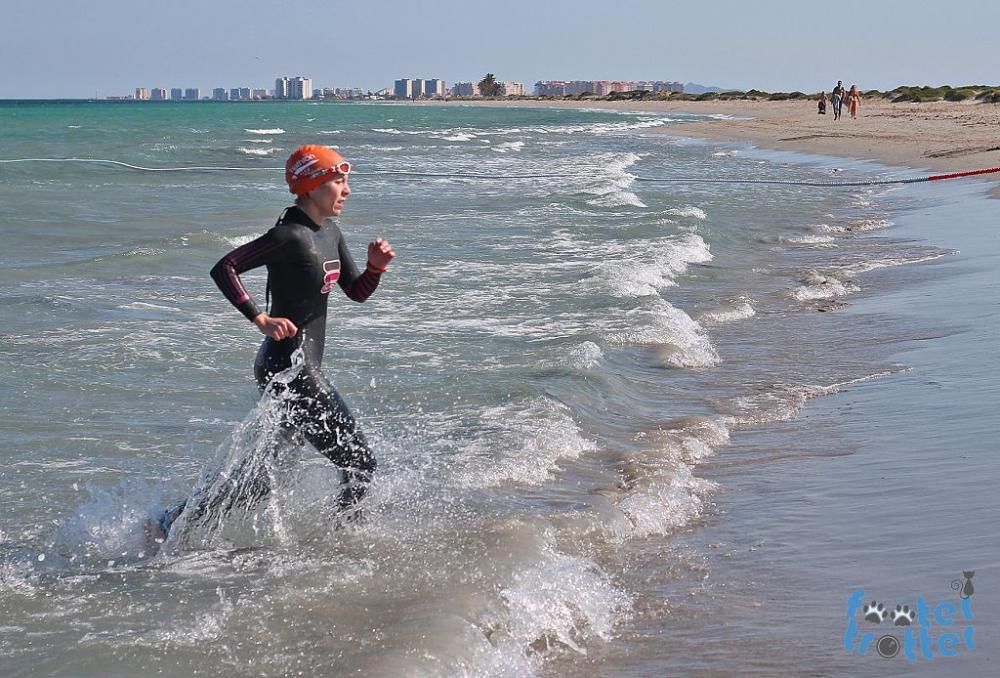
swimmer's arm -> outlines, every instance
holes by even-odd
[[[274,261],[285,243],[275,235],[275,229],[272,229],[260,237],[231,251],[216,263],[210,274],[224,296],[249,320],[256,324],[256,320],[262,313],[247,291],[238,274]]]
[[[339,248],[341,263],[341,275],[339,284],[347,296],[354,301],[363,302],[368,299],[378,286],[381,274],[385,272],[388,264],[394,256],[391,246],[381,237],[369,244],[368,251],[368,259],[364,273],[359,274],[356,265],[342,237]]]

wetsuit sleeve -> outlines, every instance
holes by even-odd
[[[246,317],[251,321],[262,312],[250,296],[240,279],[239,274],[277,260],[285,244],[285,240],[276,234],[277,229],[273,228],[262,236],[231,251],[217,262],[211,271],[211,276],[225,297]]]
[[[369,298],[379,284],[381,273],[373,271],[366,266],[365,271],[359,274],[355,263],[342,235],[341,235],[338,246],[341,265],[341,274],[338,283],[347,296],[354,301],[363,302]]]

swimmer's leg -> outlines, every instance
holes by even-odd
[[[299,403],[294,416],[294,423],[308,441],[322,454],[342,469],[343,488],[338,497],[338,505],[341,510],[355,510],[366,494],[377,465],[374,455],[345,402],[325,377],[317,370],[306,368],[289,386],[299,397]]]

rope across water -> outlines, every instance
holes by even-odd
[[[636,181],[654,183],[754,184],[764,184],[838,188],[906,184],[961,178],[1000,172],[1000,167],[996,167],[945,174],[905,178],[876,179],[859,181],[819,181],[756,179],[751,178],[717,179],[706,177],[651,177],[632,175]],[[0,164],[23,163],[86,163],[111,165],[142,172],[163,172],[284,171],[284,167],[238,167],[214,166],[147,167],[109,159],[79,158],[18,158],[14,159],[0,159]],[[447,178],[489,180],[523,180],[545,178],[577,178],[580,174],[560,173],[517,174],[493,174],[454,172],[423,172],[375,169],[367,172],[351,172],[359,176],[392,176],[422,178]]]

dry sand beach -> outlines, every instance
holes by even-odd
[[[797,151],[831,156],[874,159],[888,164],[948,172],[1000,167],[1000,105],[989,103],[951,102],[892,103],[884,99],[862,100],[857,120],[850,119],[846,112],[841,120],[835,121],[831,112],[819,116],[815,99],[788,101],[739,100],[719,101],[546,101],[478,102],[484,105],[519,106],[544,106],[652,112],[729,115],[733,118],[683,124],[662,130],[672,135],[696,136],[721,141],[750,142],[762,148]],[[1000,197],[999,187],[993,190],[994,197]],[[987,176],[1000,181],[1000,173]]]

